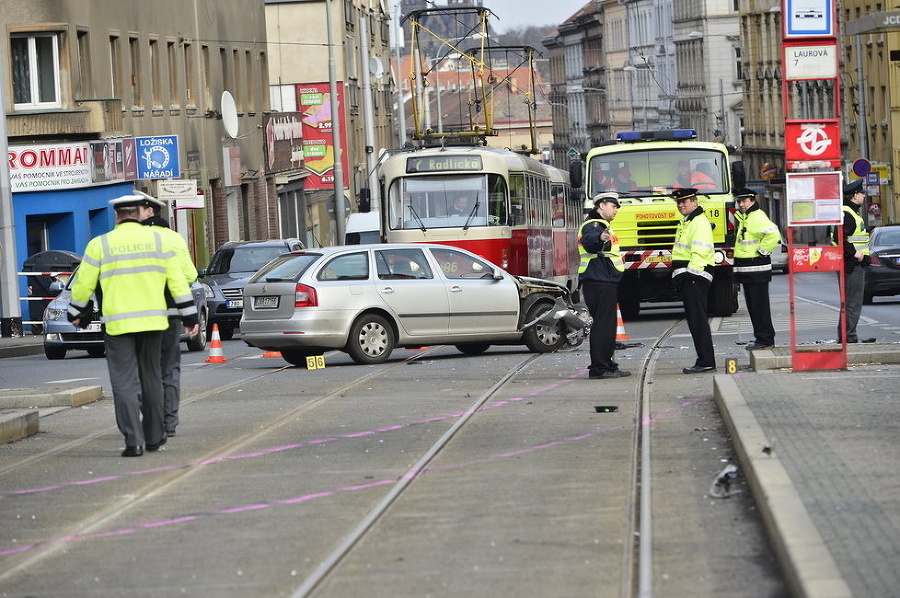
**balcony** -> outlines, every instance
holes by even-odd
[[[20,137],[50,136],[60,138],[71,136],[106,136],[123,133],[122,104],[121,99],[94,99],[90,100],[76,100],[74,110],[38,110],[14,112],[7,115],[8,136],[11,138]]]

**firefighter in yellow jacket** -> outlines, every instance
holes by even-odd
[[[116,227],[109,233],[93,238],[87,246],[73,286],[68,318],[76,326],[85,326],[89,318],[91,297],[95,292],[100,303],[110,380],[113,392],[117,425],[125,437],[126,447],[121,456],[136,457],[147,451],[157,451],[166,441],[163,420],[163,393],[160,366],[162,333],[169,326],[165,294],[167,286],[183,320],[185,332],[192,336],[198,332],[197,311],[187,282],[175,257],[175,251],[170,242],[150,227],[142,226],[140,222],[153,214],[151,207],[157,200],[141,195],[126,195],[110,201],[116,212]]]
[[[695,364],[682,370],[686,374],[711,372],[715,370],[715,355],[707,312],[708,293],[713,276],[714,250],[712,227],[699,204],[696,188],[683,188],[673,190],[672,195],[683,218],[677,227],[672,256],[672,285],[681,292],[687,322],[694,344],[697,357]]]

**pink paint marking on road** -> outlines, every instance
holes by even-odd
[[[280,504],[296,504],[326,497],[332,496],[335,492],[331,491],[309,494],[287,499],[282,499],[274,502]]]
[[[228,509],[225,509],[214,511],[215,514],[230,514],[243,512],[248,511],[265,509],[269,508],[272,504],[263,503],[258,504],[240,506]]]
[[[141,524],[141,527],[146,528],[152,528],[178,524],[198,519],[198,516],[185,516],[182,517],[166,520]]]

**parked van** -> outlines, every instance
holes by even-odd
[[[345,231],[345,244],[348,245],[378,243],[382,241],[380,226],[380,211],[365,212],[353,213],[349,215]]]

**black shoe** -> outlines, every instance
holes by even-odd
[[[716,368],[711,366],[702,366],[697,365],[687,368],[683,368],[683,373],[688,374],[706,373],[715,371]]]
[[[154,444],[149,444],[151,443],[146,444],[146,450],[152,452],[159,450],[162,446],[166,444],[167,438],[164,436],[162,440],[158,443]]]
[[[175,429],[171,429],[173,430],[167,430],[166,433],[167,438],[170,437],[172,437],[176,435],[176,433]]]
[[[749,351],[756,350],[760,350],[771,349],[775,346],[772,344],[765,344],[759,343],[754,341],[749,343],[744,348]]]
[[[126,448],[122,451],[121,456],[124,457],[138,457],[142,456],[144,452],[142,447],[138,446],[126,446]]]
[[[603,372],[600,377],[603,379],[626,377],[631,376],[631,372],[620,369],[616,368],[618,369]]]

